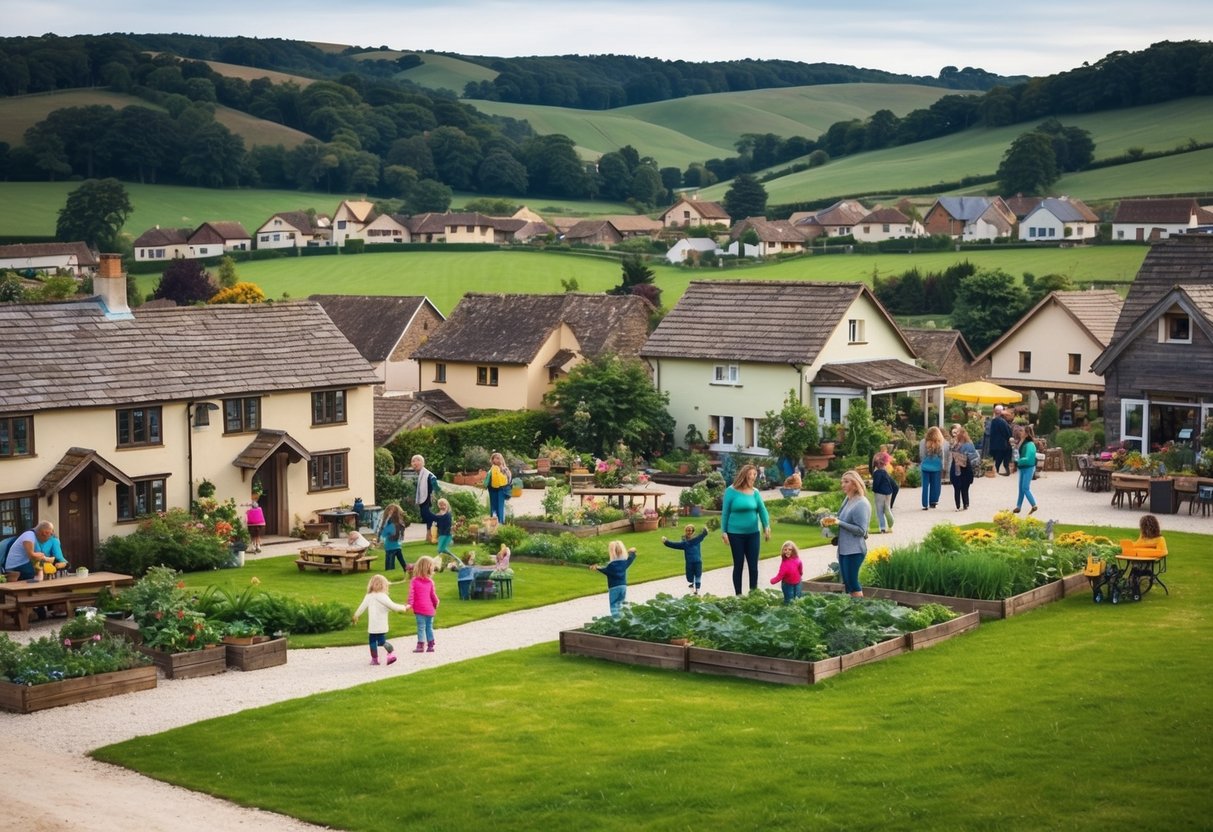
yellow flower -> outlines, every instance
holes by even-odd
[[[868,551],[865,561],[869,563],[884,562],[890,560],[891,552],[888,546],[882,546]]]
[[[250,583],[253,586],[259,586],[261,582],[258,577],[255,576],[251,578]]]

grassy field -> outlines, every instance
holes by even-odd
[[[995,829],[1006,830],[1205,830],[1212,807],[1206,780],[1213,757],[1213,723],[1207,705],[1213,632],[1206,600],[1213,586],[1206,536],[1169,533],[1171,594],[1150,593],[1141,603],[1095,606],[1086,591],[1011,620],[984,622],[978,630],[934,647],[856,669],[806,688],[620,666],[591,659],[559,656],[554,642],[260,708],[101,748],[93,756],[178,785],[336,828],[355,830],[573,829],[594,830],[776,829],[781,830]],[[1114,539],[1134,531],[1098,530]]]

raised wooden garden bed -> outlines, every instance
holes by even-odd
[[[155,666],[148,666],[29,686],[0,681],[0,709],[25,714],[40,710],[113,696],[136,691],[154,689],[157,683],[157,674]]]
[[[229,668],[234,668],[245,672],[287,664],[287,641],[285,637],[274,638],[259,636],[251,644],[235,644],[228,642],[224,644],[226,652],[226,663]]]
[[[591,634],[580,630],[562,631],[560,637],[560,653],[598,658],[619,663],[734,677],[784,684],[812,684],[857,666],[892,657],[909,650],[923,649],[977,627],[980,621],[979,613],[973,612],[943,623],[896,637],[843,656],[811,662],[730,652],[687,645],[664,644]]]
[[[169,679],[185,679],[213,675],[225,672],[227,664],[226,645],[220,644],[193,651],[172,653],[140,646],[139,650],[150,657]]]
[[[104,622],[104,628],[108,633],[122,637],[133,644],[138,645],[142,643],[142,637],[137,624],[133,619],[111,619],[107,618]]]
[[[588,537],[609,534],[619,530],[630,529],[632,523],[627,518],[599,525],[567,525],[534,520],[516,519],[512,523],[530,533],[536,533],[558,535],[564,533],[570,533],[577,537]]]
[[[908,606],[919,606],[929,603],[939,603],[961,613],[978,612],[983,618],[1000,619],[1023,613],[1066,596],[1089,588],[1087,580],[1081,573],[1078,573],[1002,600],[985,600],[911,592],[868,586],[863,587],[865,597],[884,599]],[[806,592],[844,592],[842,583],[826,581],[806,581],[803,587]]]

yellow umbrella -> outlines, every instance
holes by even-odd
[[[1022,401],[1024,395],[1020,393],[985,380],[979,380],[945,388],[944,393],[945,399],[951,399],[978,404],[993,404],[1017,402]]]

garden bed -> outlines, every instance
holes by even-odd
[[[0,708],[17,713],[27,714],[35,711],[108,697],[142,690],[155,689],[157,682],[157,674],[155,666],[147,666],[35,685],[21,685],[0,680]]]
[[[137,623],[132,619],[113,619],[107,618],[104,623],[104,627],[107,632],[125,639],[133,644],[138,645],[142,643],[142,635],[139,630]]]
[[[1081,572],[1001,600],[986,600],[911,592],[871,586],[863,586],[864,597],[880,598],[908,606],[918,606],[928,603],[939,603],[961,613],[979,613],[982,617],[992,619],[1004,619],[1058,600],[1077,591],[1089,589],[1088,582]],[[806,581],[803,586],[805,592],[844,593],[844,584],[830,581]]]
[[[226,645],[219,644],[198,650],[175,653],[139,646],[139,651],[150,657],[158,668],[162,669],[167,679],[185,679],[213,675],[226,671],[227,663]]]
[[[287,664],[287,641],[285,637],[274,638],[260,636],[255,637],[252,644],[235,644],[227,642],[223,645],[226,652],[226,663],[227,667],[247,672]]]
[[[577,537],[589,537],[603,535],[622,530],[630,530],[631,522],[627,518],[598,525],[571,525],[524,519],[515,519],[512,524],[530,533],[558,535],[565,533],[570,533]]]

